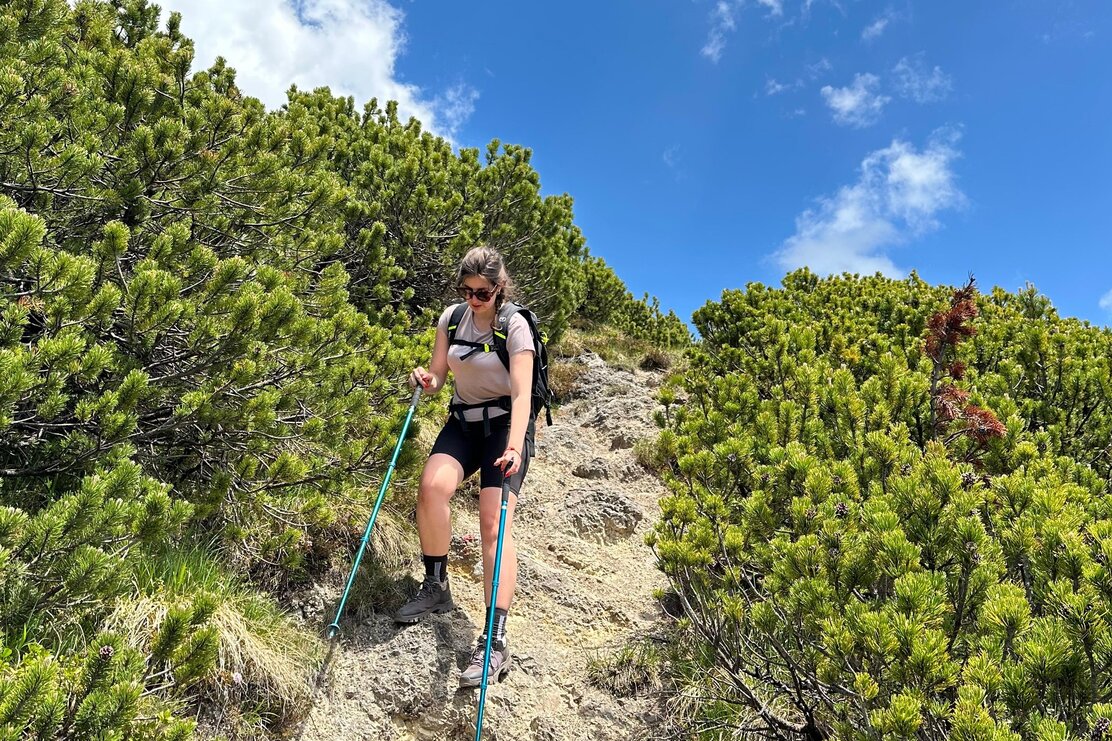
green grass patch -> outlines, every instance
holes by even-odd
[[[631,697],[641,694],[656,692],[662,690],[665,662],[665,653],[659,640],[652,637],[641,637],[623,646],[611,655],[589,659],[587,665],[587,678],[592,685],[620,697]]]
[[[576,357],[586,351],[597,353],[607,364],[627,370],[638,368],[655,369],[675,368],[681,365],[684,355],[684,348],[672,348],[660,347],[650,341],[639,338],[612,326],[598,324],[579,319],[575,321],[557,342],[552,344],[549,349],[552,356],[556,360]]]
[[[276,729],[299,718],[309,708],[310,678],[323,660],[323,644],[318,636],[300,626],[269,597],[258,592],[226,568],[216,555],[205,549],[174,548],[145,558],[135,569],[136,594],[117,602],[108,616],[105,627],[123,636],[128,643],[138,648],[148,644],[170,614],[184,606],[206,605],[207,624],[217,632],[217,648],[214,668],[198,687],[202,704],[216,705],[220,715],[256,718],[258,723]]]

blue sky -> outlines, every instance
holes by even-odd
[[[274,108],[288,85],[329,85],[337,94],[399,99],[402,109],[461,146],[483,147],[492,138],[529,146],[545,193],[569,193],[592,253],[604,258],[637,296],[646,290],[686,319],[702,304],[753,280],[776,286],[786,271],[805,264],[822,274],[845,270],[901,276],[913,269],[929,282],[959,284],[972,271],[984,291],[995,284],[1014,291],[1030,280],[1065,315],[1112,324],[1112,4],[1106,0],[979,3],[828,0],[664,0],[540,3],[353,0],[170,0],[161,6],[184,11],[183,30],[198,42],[198,65],[222,53],[239,72],[242,87]]]

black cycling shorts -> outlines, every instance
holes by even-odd
[[[496,487],[501,488],[503,481],[503,471],[493,463],[501,457],[507,447],[510,423],[510,414],[504,414],[489,420],[486,426],[490,434],[485,434],[483,421],[461,423],[455,416],[451,416],[439,434],[432,448],[431,454],[448,454],[460,463],[464,472],[464,480],[480,470],[480,488]],[[508,479],[512,491],[518,496],[531,458],[533,425],[529,424],[525,449],[521,454],[521,465],[518,471]]]

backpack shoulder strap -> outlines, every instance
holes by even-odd
[[[456,304],[452,311],[448,324],[447,333],[449,345],[454,341],[457,330],[467,308],[467,304],[462,302]]]
[[[498,312],[497,327],[493,332],[495,349],[498,356],[508,370],[510,364],[508,346],[507,346],[509,323],[514,314],[521,313],[528,321],[529,313],[522,305],[512,302],[505,302]]]

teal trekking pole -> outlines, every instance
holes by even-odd
[[[475,741],[481,741],[482,728],[489,670],[495,614],[497,600],[505,524],[508,508],[509,496],[511,489],[504,476],[501,493],[501,502],[495,560],[486,632],[486,641],[475,737]]]
[[[422,393],[422,389],[419,385],[415,390],[395,449],[379,491],[377,498],[365,531],[335,617],[334,621],[330,624],[328,638],[332,639],[340,630],[339,621],[355,579],[363,554],[368,544],[372,529],[377,517],[394,470],[401,448]]]

